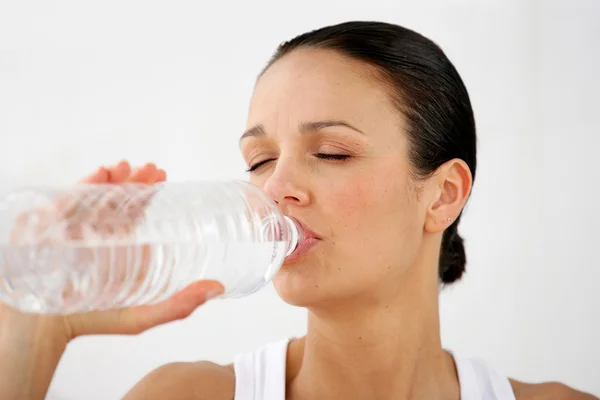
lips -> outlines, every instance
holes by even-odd
[[[300,225],[303,231],[304,236],[293,253],[286,257],[283,264],[288,264],[293,262],[301,258],[322,239],[306,225],[306,224],[299,220],[294,218],[296,222]]]

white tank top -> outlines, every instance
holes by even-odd
[[[263,346],[254,352],[239,354],[235,357],[234,366],[236,380],[234,400],[285,400],[286,374],[286,361],[289,338]],[[501,376],[482,362],[475,359],[454,356],[455,363],[457,368],[461,395],[461,400],[515,400],[515,396],[508,378]]]

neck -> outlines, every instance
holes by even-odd
[[[442,349],[440,334],[437,280],[417,276],[423,269],[415,268],[410,278],[394,288],[392,295],[379,294],[367,302],[349,302],[347,298],[340,304],[329,304],[327,308],[310,310],[307,336],[301,343],[301,363],[291,385],[298,398],[392,399],[430,399],[458,397],[458,385],[452,358]],[[424,285],[423,281],[432,283]]]

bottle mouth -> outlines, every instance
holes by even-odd
[[[304,232],[300,224],[294,219],[287,216],[283,216],[287,226],[288,236],[288,249],[286,255],[286,257],[294,253],[303,239],[304,239]]]

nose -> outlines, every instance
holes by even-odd
[[[289,206],[306,206],[310,204],[310,193],[306,185],[302,183],[297,173],[294,173],[294,169],[280,164],[275,169],[271,176],[264,182],[263,190],[277,203],[282,210]]]

